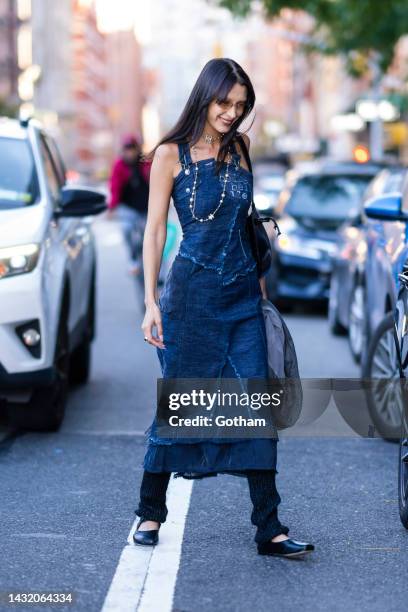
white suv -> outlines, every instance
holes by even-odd
[[[69,382],[86,383],[90,373],[91,342],[95,334],[95,291],[96,265],[95,246],[90,217],[106,209],[105,194],[75,185],[67,185],[64,165],[54,141],[37,123],[0,118],[0,402],[5,400],[10,415],[23,427],[40,430],[57,430],[63,420]]]

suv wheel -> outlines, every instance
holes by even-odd
[[[329,327],[332,334],[337,335],[345,335],[347,331],[345,328],[340,322],[338,318],[338,298],[339,286],[337,278],[333,273],[332,275],[330,285],[329,297],[328,310],[328,315]]]
[[[350,349],[353,357],[356,363],[360,363],[366,336],[365,305],[365,293],[363,285],[356,283],[353,288],[350,301],[349,312],[349,324],[348,337]]]
[[[366,360],[363,369],[363,378],[371,381],[367,390],[368,407],[374,426],[383,438],[396,442],[400,439],[401,431],[402,399],[400,381],[400,374],[394,335],[394,313],[388,313],[375,331],[369,346]]]

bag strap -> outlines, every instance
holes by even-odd
[[[254,216],[254,223],[263,223],[268,221],[272,221],[276,232],[278,236],[281,234],[280,228],[276,221],[273,217],[267,216],[260,217],[254,203],[253,198],[251,203],[252,209],[252,213]],[[237,134],[237,138],[239,142],[244,156],[249,169],[252,175],[252,164],[250,158],[248,149],[244,140],[241,134]]]
[[[243,154],[250,172],[251,172],[252,175],[252,165],[248,149],[244,140],[241,134],[237,134],[237,139],[240,145]],[[251,203],[251,207],[252,213],[250,214],[256,214],[256,210],[254,202],[252,197]]]
[[[185,170],[188,168],[189,164],[193,164],[190,154],[189,146],[188,143],[178,143],[179,161],[182,169]]]

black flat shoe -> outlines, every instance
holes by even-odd
[[[143,522],[147,519],[141,518],[138,523],[135,531],[133,535],[133,539],[135,544],[149,546],[153,546],[157,544],[159,540],[159,529],[154,530],[140,531],[138,529],[142,522]]]
[[[274,542],[270,541],[258,543],[258,554],[263,555],[269,555],[292,558],[300,557],[314,550],[314,545],[309,543],[302,542],[291,539],[287,539],[280,542]]]

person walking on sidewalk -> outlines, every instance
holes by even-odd
[[[249,77],[233,59],[211,59],[202,70],[177,123],[152,151],[151,187],[143,250],[146,312],[141,326],[145,341],[157,350],[163,378],[268,378],[266,330],[261,307],[262,296],[266,296],[264,278],[259,278],[248,235],[245,230],[252,199],[252,175],[245,161],[244,147],[249,148],[249,138],[239,132],[240,125],[254,108],[255,94]],[[144,470],[136,515],[140,518],[133,536],[135,544],[156,545],[160,526],[167,517],[166,492],[171,474],[187,478],[201,478],[227,473],[246,477],[253,506],[251,521],[257,528],[255,538],[259,554],[298,557],[314,550],[314,545],[288,538],[289,528],[278,519],[278,506],[281,500],[276,486],[277,438],[225,439],[216,437],[202,440],[159,438],[156,417],[147,433],[148,445],[143,464]],[[169,203],[172,196],[183,231],[183,238],[159,300],[157,293],[157,278],[166,237],[166,225]]]
[[[129,134],[122,137],[122,147],[121,156],[114,162],[110,179],[110,199],[108,203],[109,214],[117,210],[125,242],[129,252],[130,261],[129,272],[135,275],[142,273],[142,258],[143,236],[146,223],[149,192],[149,178],[151,163],[141,158],[141,142],[134,136]]]

